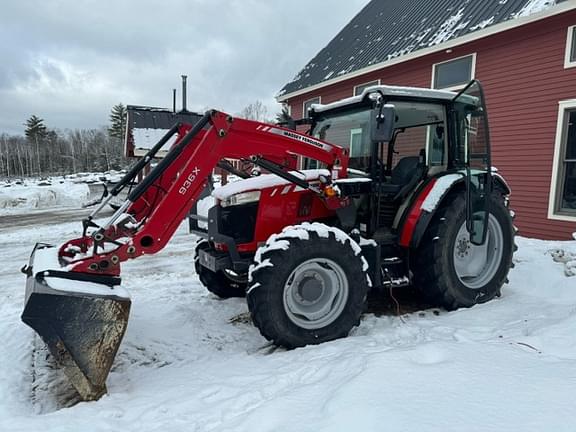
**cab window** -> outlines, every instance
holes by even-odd
[[[348,149],[350,153],[349,167],[355,169],[368,172],[370,165],[370,152],[371,146],[369,129],[370,125],[370,118],[371,110],[365,108],[360,111],[353,111],[337,116],[323,118],[318,121],[314,130],[314,136],[320,139],[342,147]]]

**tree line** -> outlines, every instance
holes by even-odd
[[[25,122],[25,136],[0,133],[0,178],[12,178],[36,176],[63,175],[72,173],[117,170],[125,168],[132,162],[124,157],[124,141],[127,111],[125,106],[121,103],[112,107],[109,118],[109,126],[93,129],[58,130],[49,128],[41,117],[33,115]],[[255,101],[243,109],[238,115],[244,118],[270,122],[266,107],[259,101]],[[276,116],[276,122],[284,120],[288,113],[284,110]]]
[[[123,155],[123,147],[126,119],[126,108],[122,103],[113,107],[110,114],[110,126],[92,129],[58,130],[49,128],[43,119],[33,114],[25,123],[25,136],[16,135],[0,134],[0,177],[10,178],[35,176],[62,175],[80,172],[117,170],[125,168],[129,162]]]

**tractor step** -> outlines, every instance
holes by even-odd
[[[43,340],[59,366],[63,368],[64,372],[83,400],[96,400],[106,393],[106,380],[127,326],[131,302],[125,290],[114,284],[119,284],[119,278],[115,278],[61,271],[57,259],[57,248],[44,244],[37,244],[31,256],[29,266],[24,270],[27,274],[25,307],[22,316],[22,321],[32,328]]]
[[[396,245],[398,242],[398,234],[394,233],[387,227],[383,227],[374,232],[373,239],[375,241],[379,244],[384,245]]]

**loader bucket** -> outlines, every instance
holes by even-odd
[[[119,287],[119,278],[63,271],[58,262],[57,248],[44,244],[37,244],[31,256],[29,266],[24,270],[27,275],[25,305],[21,320],[32,328],[40,336],[83,400],[96,400],[106,393],[106,380],[126,329],[131,302],[125,290]]]

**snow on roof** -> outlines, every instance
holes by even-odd
[[[137,128],[133,128],[132,131],[135,149],[144,149],[149,150],[160,141],[169,130],[169,129],[138,128]],[[177,135],[173,135],[163,147],[166,150],[170,149],[175,142],[178,137]]]
[[[278,93],[277,98],[342,76],[422,50],[495,25],[541,12],[568,0],[440,0],[436,1],[422,0],[372,0],[306,66]]]
[[[376,91],[380,91],[385,96],[405,97],[446,100],[451,100],[458,95],[457,93],[449,91],[401,86],[376,85],[367,88],[359,95],[347,98],[328,104],[313,104],[312,109],[317,113],[360,102],[362,101],[366,94]]]
[[[529,0],[522,9],[521,11],[516,14],[514,14],[514,18],[525,17],[542,11],[556,4],[557,2],[553,0]]]

